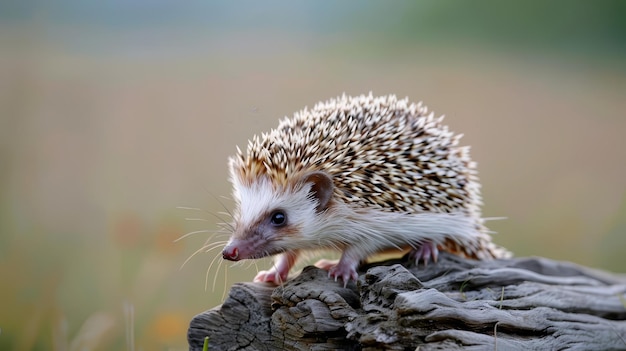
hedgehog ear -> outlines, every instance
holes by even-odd
[[[303,177],[303,184],[312,183],[310,193],[313,198],[317,199],[318,203],[316,210],[318,212],[322,212],[327,208],[331,198],[333,191],[334,186],[331,177],[327,174],[323,172],[319,171],[308,173]]]

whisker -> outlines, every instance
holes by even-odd
[[[190,255],[183,263],[180,267],[179,270],[183,270],[182,269],[187,263],[188,262],[196,255],[201,252],[205,249],[205,246],[203,246]]]
[[[228,214],[231,217],[233,217],[231,212],[230,211],[219,198],[212,193],[206,188],[205,187],[205,191],[215,199],[224,209]]]
[[[224,238],[228,239],[230,235],[228,233],[220,231],[216,232],[215,232],[205,241],[205,245],[209,243],[209,241],[213,240],[215,238],[217,239]],[[229,240],[220,240],[220,242],[226,242]]]
[[[203,249],[215,243],[225,243],[228,241],[224,240],[220,240],[213,242],[214,237],[215,238],[220,238],[225,236],[228,237],[228,234],[221,231],[208,231],[214,233],[208,237],[205,241],[203,245]]]
[[[216,236],[215,239],[223,239],[221,240],[216,240],[214,241],[212,240],[213,243],[218,243],[222,245],[225,245],[228,241],[228,236],[223,234],[213,234]],[[208,241],[204,243],[205,247],[209,245],[209,243]],[[212,237],[211,239],[213,239]],[[224,240],[225,239],[227,240]]]
[[[501,220],[505,220],[509,218],[507,217],[483,217],[485,218],[481,218],[485,221]]]
[[[230,236],[231,231],[226,228],[217,228],[219,229],[209,231],[213,233],[213,235],[221,235],[219,236],[225,235]]]
[[[212,243],[208,243],[204,245],[197,250],[188,257],[183,263],[179,269],[182,269],[194,256],[203,251],[206,250],[205,252],[208,252],[217,248],[226,243],[226,241],[217,241],[219,242]]]
[[[229,226],[227,227],[233,231],[234,231],[234,229],[233,225],[226,221],[221,217],[218,215],[214,213],[206,211],[208,212],[205,212],[211,215],[221,221],[221,222],[218,223],[218,225],[224,225]]]
[[[221,228],[219,229],[225,230],[229,230],[227,231],[233,232],[234,230],[233,225],[229,223],[220,222],[215,224]]]
[[[226,292],[227,288],[227,274],[228,270],[225,264],[224,266],[224,284],[222,296],[222,301],[226,300],[225,299]],[[218,268],[219,270],[219,267]]]
[[[208,230],[197,230],[199,231],[194,231],[187,233],[176,239],[172,242],[177,242],[192,235],[202,233],[210,233],[214,231]]]
[[[237,268],[241,268],[245,269],[245,267],[242,267],[246,265],[246,264],[250,264],[249,260],[239,260],[241,261],[233,262],[231,263],[231,267]]]
[[[228,225],[231,230],[234,231],[234,227],[227,221],[223,218],[217,214],[209,211],[198,208],[179,206],[176,208],[181,209],[199,211],[203,212],[212,216],[219,220],[222,224]],[[203,220],[201,219],[189,219],[192,220]],[[210,220],[204,220],[208,222]]]
[[[214,255],[216,256],[212,259],[210,264],[206,272],[205,277],[205,291],[207,291],[208,285],[208,277],[211,269],[216,260],[219,256],[220,255]]]
[[[217,248],[223,247],[225,243],[226,245],[226,241],[218,241],[220,242],[216,242],[210,245],[206,245],[202,248],[207,250],[205,252],[207,253]]]
[[[182,206],[178,206],[176,207],[177,209],[188,210],[200,211],[204,212],[205,210],[198,208]]]
[[[212,289],[213,293],[215,290],[216,282],[218,275],[219,272],[222,265],[224,261],[225,260],[220,260],[218,264],[218,266],[216,270],[216,275],[215,273],[213,281]],[[224,274],[226,274],[225,272]],[[222,299],[223,301],[223,298]]]
[[[211,222],[208,219],[202,218],[184,218],[184,220],[189,221],[198,221]]]

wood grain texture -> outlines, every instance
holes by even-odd
[[[413,350],[556,350],[626,350],[626,276],[599,271],[569,263],[540,258],[522,258],[488,261],[474,261],[443,253],[438,263],[418,267],[404,259],[390,260],[361,267],[358,283],[351,282],[347,287],[328,278],[326,272],[311,266],[304,269],[301,274],[278,287],[259,283],[241,283],[233,286],[228,297],[222,305],[195,316],[191,322],[188,334],[190,350],[201,350],[205,335],[210,337],[209,350]]]

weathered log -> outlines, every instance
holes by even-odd
[[[419,267],[404,259],[390,260],[361,267],[358,283],[351,282],[345,289],[342,283],[329,279],[326,272],[311,266],[305,268],[301,274],[278,287],[259,283],[240,283],[233,286],[228,297],[222,305],[193,317],[188,333],[190,350],[202,350],[204,338],[209,337],[209,350],[416,350],[589,350],[626,350],[626,276],[603,272],[569,263],[539,258],[522,258],[488,261],[474,261],[443,253],[438,263]]]

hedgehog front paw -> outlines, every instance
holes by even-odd
[[[437,245],[432,242],[428,241],[421,244],[421,245],[411,250],[409,254],[409,258],[415,261],[416,265],[418,265],[421,260],[426,266],[431,259],[436,263],[438,258],[439,252]]]
[[[262,271],[258,272],[253,281],[256,282],[264,282],[273,283],[276,285],[283,283],[287,278],[288,272],[281,273],[274,269],[272,269],[268,271]]]

